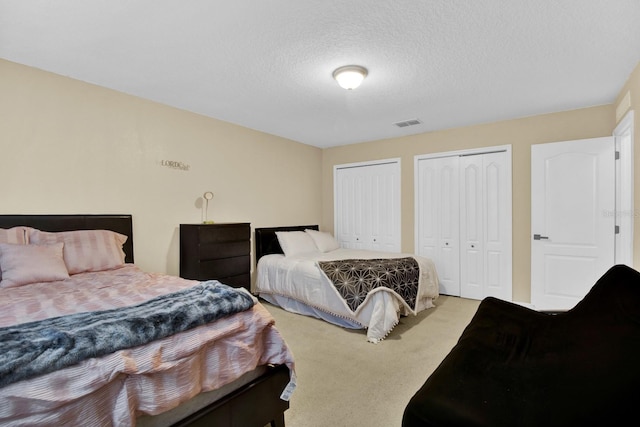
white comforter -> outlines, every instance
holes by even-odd
[[[398,323],[400,315],[414,315],[425,309],[433,307],[433,301],[438,295],[438,279],[434,264],[430,259],[415,255],[340,248],[330,252],[309,254],[286,257],[282,255],[267,255],[260,258],[257,268],[256,293],[270,301],[280,303],[278,297],[293,300],[334,316],[348,320],[367,329],[367,337],[370,342],[376,343],[384,339]],[[417,260],[421,270],[416,308],[409,307],[398,294],[388,288],[382,287],[374,289],[354,313],[347,304],[319,267],[316,261],[350,259],[397,258],[411,256]],[[330,318],[318,316],[331,322]],[[336,320],[334,323],[345,326]]]

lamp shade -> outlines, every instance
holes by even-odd
[[[337,81],[339,85],[345,89],[350,90],[357,88],[363,81],[367,74],[367,71],[364,67],[352,65],[338,68],[333,73],[333,78]]]

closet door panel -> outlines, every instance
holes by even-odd
[[[439,230],[440,226],[439,222],[440,200],[440,186],[437,181],[438,167],[436,159],[424,159],[419,161],[417,166],[418,174],[416,190],[418,196],[416,202],[418,207],[416,216],[418,224],[418,243],[417,254],[430,258],[434,261],[441,281],[443,277],[439,267],[440,263],[438,261],[440,248],[439,245]]]
[[[484,205],[482,156],[476,155],[474,156],[465,156],[460,158],[460,177],[461,182],[460,195],[460,204],[461,270],[461,297],[479,299],[483,298],[484,274],[484,234],[483,226],[484,220],[483,209]]]
[[[391,252],[400,252],[399,205],[400,205],[399,188],[399,172],[396,164],[385,164],[370,168],[371,172],[371,204],[369,208],[371,213],[370,236],[369,235],[368,249]]]
[[[439,197],[434,199],[439,208],[439,237],[438,241],[439,249],[439,256],[443,271],[443,275],[440,280],[445,293],[460,296],[459,235],[459,201],[458,194],[459,190],[458,163],[458,157],[441,158],[438,177]]]
[[[510,178],[507,165],[506,152],[483,154],[485,205],[484,209],[485,225],[485,285],[484,296],[493,296],[511,301],[511,282],[510,235],[510,217],[509,213],[510,207]]]
[[[354,184],[354,188],[350,215],[351,227],[351,248],[362,249],[366,249],[367,243],[368,227],[370,219],[369,213],[370,211],[370,199],[371,195],[370,184],[368,177],[359,173],[359,170],[355,169],[350,171]]]
[[[337,223],[336,232],[336,236],[342,247],[349,248],[357,248],[361,247],[363,242],[364,226],[362,219],[365,209],[363,205],[365,203],[364,196],[364,189],[365,183],[363,177],[358,174],[352,169],[345,169],[336,174],[336,217]]]
[[[340,243],[342,247],[350,247],[350,243],[349,239],[350,231],[349,215],[350,211],[345,205],[346,201],[351,200],[349,182],[345,173],[335,174],[334,193],[335,215],[336,228],[335,226],[335,237]]]
[[[460,296],[459,265],[459,240],[458,157],[443,157],[445,158],[423,159],[418,162],[418,191],[420,196],[417,201],[419,226],[418,235],[419,247],[417,253],[433,260],[438,274],[441,294]]]

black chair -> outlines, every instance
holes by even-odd
[[[404,410],[402,427],[487,426],[495,427],[558,426],[609,426],[640,425],[636,418],[640,405],[640,273],[626,266],[615,266],[599,279],[582,301],[569,311],[556,314],[541,313],[518,305],[489,297],[484,299],[456,345],[412,398]]]

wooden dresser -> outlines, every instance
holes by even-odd
[[[220,223],[216,224],[180,224],[180,276],[187,279],[206,280],[215,279],[230,286],[243,287],[250,291],[251,285],[251,279],[250,275],[251,263],[250,259],[251,247],[250,242],[251,232],[250,223]]]

